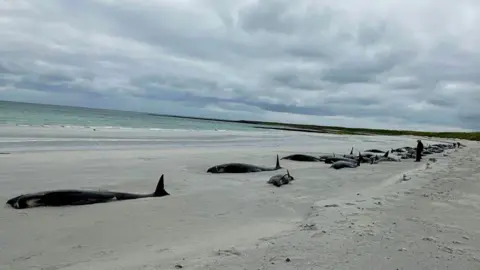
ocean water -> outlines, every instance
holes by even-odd
[[[153,115],[145,113],[98,109],[52,105],[35,104],[5,101],[0,101],[0,125],[46,126],[80,127],[97,128],[120,128],[124,129],[135,128],[158,130],[226,130],[249,131],[260,131],[247,124],[222,122],[206,120],[189,119],[185,119],[174,117]]]

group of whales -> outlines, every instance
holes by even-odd
[[[309,155],[301,154],[295,154],[283,157],[282,159],[297,161],[310,162],[323,162],[327,164],[333,164],[329,167],[334,169],[351,168],[359,167],[361,163],[377,164],[383,161],[400,161],[400,158],[388,156],[390,151],[384,151],[376,149],[371,149],[367,150],[363,153],[359,152],[358,156],[353,155],[353,146],[349,155],[337,155],[334,153],[330,155],[325,155],[317,157]],[[384,155],[376,155],[381,152]]]
[[[15,197],[8,200],[6,204],[16,209],[21,209],[45,206],[65,206],[84,205],[136,199],[152,197],[161,197],[171,195],[164,189],[164,175],[162,174],[153,193],[147,194],[138,194],[121,192],[94,190],[55,190],[24,194]],[[402,159],[415,158],[416,152],[416,148],[406,146],[388,151],[384,151],[377,149],[373,149],[365,150],[364,153],[359,152],[358,156],[353,155],[353,146],[349,155],[325,155],[317,157],[303,154],[294,154],[281,158],[288,160],[310,162],[323,162],[333,165],[329,166],[334,169],[351,168],[358,167],[362,163],[376,164],[383,161],[399,161]],[[280,166],[279,156],[277,154],[276,167],[267,167],[243,163],[229,163],[217,165],[207,169],[207,173],[250,173],[266,171],[274,171],[284,168]],[[448,149],[465,146],[457,142],[452,144],[435,144],[425,147],[421,154],[423,156],[435,153],[440,153]],[[294,178],[287,169],[287,174],[278,174],[271,177],[267,182],[268,183],[278,187],[290,183]],[[389,152],[396,153],[400,158],[389,157]]]
[[[404,159],[415,159],[417,154],[417,148],[406,146],[399,148],[385,151],[377,149],[369,149],[364,151],[364,153],[359,152],[358,156],[353,155],[353,146],[349,155],[337,155],[334,153],[330,155],[325,155],[317,157],[303,154],[294,154],[281,158],[289,160],[308,162],[323,162],[329,164],[333,164],[329,167],[334,169],[351,168],[359,167],[361,163],[377,164],[381,162],[389,161],[398,162]],[[421,156],[426,156],[435,153],[441,153],[447,149],[458,148],[465,147],[458,142],[457,143],[441,144],[433,144],[426,147],[420,152]],[[397,155],[393,157],[388,155],[390,152]]]
[[[164,175],[162,174],[153,193],[149,194],[137,194],[121,192],[94,190],[81,190],[65,189],[23,194],[10,199],[5,203],[16,209],[21,209],[37,207],[56,206],[67,206],[84,205],[117,201],[154,197],[161,197],[170,195],[164,188]],[[250,172],[271,171],[281,169],[278,156],[276,167],[272,168],[265,167],[247,164],[237,163],[226,164],[212,167],[208,172],[215,173],[243,173]],[[293,179],[287,171],[287,175],[283,175],[272,180],[274,184],[282,185],[287,183]]]
[[[334,169],[353,168],[359,167],[361,163],[377,164],[381,162],[391,161],[398,162],[402,159],[415,159],[417,154],[417,148],[407,146],[399,148],[385,151],[377,149],[369,149],[364,151],[364,153],[359,152],[358,157],[353,154],[354,149],[353,147],[348,155],[337,155],[334,153],[330,155],[316,156],[301,154],[294,154],[280,158],[289,160],[307,162],[323,162],[329,164],[333,164],[329,167]],[[279,156],[277,154],[276,167],[267,167],[244,163],[227,163],[213,166],[207,169],[207,173],[250,173],[266,171],[274,171],[284,168],[280,166]],[[457,142],[456,143],[440,144],[435,144],[429,145],[422,150],[420,155],[424,156],[436,153],[441,153],[445,150],[465,146]],[[278,174],[271,177],[267,182],[278,187],[289,183],[294,179],[287,170],[287,174]],[[389,152],[397,154],[393,157],[389,156]]]

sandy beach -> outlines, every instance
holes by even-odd
[[[242,162],[274,167],[276,155],[284,156],[293,153],[315,154],[348,153],[353,146],[358,152],[371,148],[388,149],[405,146],[415,147],[417,137],[345,136],[270,130],[256,132],[238,131],[200,131],[132,130],[46,127],[1,127],[0,132],[0,166],[0,199],[5,202],[10,198],[24,193],[55,189],[104,189],[128,192],[149,193],[153,191],[160,175],[165,174],[165,187],[171,196],[83,206],[18,210],[6,207],[0,209],[0,269],[67,269],[71,270],[98,269],[396,269],[480,269],[479,209],[480,205],[480,144],[462,141],[467,147],[429,156],[419,163],[408,160],[371,165],[363,164],[356,169],[331,170],[328,164],[281,160],[281,164],[297,179],[291,184],[277,188],[266,183],[271,176],[287,170],[244,174],[207,174],[206,169],[219,163]],[[443,140],[432,141],[422,138],[425,145]],[[429,157],[437,158],[437,162],[428,162]],[[411,180],[400,180],[405,173]]]

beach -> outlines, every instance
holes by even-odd
[[[4,126],[0,130],[0,182],[0,199],[5,202],[10,198],[24,193],[55,189],[101,189],[137,193],[152,193],[161,174],[165,176],[165,188],[171,196],[71,207],[36,208],[20,210],[5,207],[0,209],[0,269],[106,269],[412,269],[480,269],[480,247],[477,212],[480,207],[480,186],[477,181],[480,175],[480,146],[475,142],[462,141],[467,147],[429,156],[419,163],[408,160],[371,165],[363,164],[356,169],[333,170],[322,162],[300,162],[280,160],[283,170],[243,174],[207,174],[207,168],[221,163],[240,162],[274,167],[276,157],[296,153],[317,155],[335,153],[348,154],[353,146],[356,152],[374,148],[387,150],[405,146],[415,147],[417,137],[367,136],[347,136],[271,130],[252,131],[202,130],[169,130]],[[285,173],[287,168],[296,179],[290,184],[277,188],[266,183],[274,174]],[[425,145],[440,141],[421,138]],[[404,174],[412,179],[401,181]],[[430,157],[437,158],[436,162],[428,161]]]

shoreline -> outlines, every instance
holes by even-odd
[[[254,125],[250,127],[258,129],[266,129],[303,132],[318,133],[352,135],[371,135],[402,136],[406,135],[424,137],[451,139],[462,139],[467,140],[480,141],[480,132],[472,131],[465,132],[455,131],[434,132],[426,131],[403,130],[397,129],[393,130],[385,129],[379,129],[359,128],[335,126],[327,126],[308,124],[300,124],[276,122],[259,121],[249,120],[232,120],[208,118],[185,116],[156,114],[148,113],[149,115],[156,116],[165,117],[165,116],[174,118],[200,120],[222,122]]]
[[[415,144],[416,138],[384,136],[344,136],[272,131],[256,133],[223,132],[160,132],[155,136],[140,132],[99,132],[77,133],[46,129],[14,128],[0,131],[0,141],[7,143],[10,137],[20,141],[35,138],[65,139],[74,146],[83,138],[94,143],[72,152],[53,141],[49,152],[41,151],[41,147],[26,143],[24,152],[0,156],[0,199],[4,201],[22,193],[53,189],[72,188],[100,189],[144,193],[152,190],[160,174],[165,174],[165,188],[172,195],[165,197],[85,206],[18,210],[7,208],[0,209],[0,269],[54,268],[72,270],[95,269],[174,269],[177,264],[187,269],[342,269],[412,269],[414,262],[432,266],[442,263],[453,265],[444,251],[436,263],[422,258],[422,253],[410,246],[426,244],[422,223],[402,220],[402,216],[414,216],[413,211],[433,226],[429,216],[439,210],[431,211],[425,200],[434,197],[422,197],[426,191],[448,199],[441,191],[444,181],[448,185],[467,183],[464,179],[475,180],[476,165],[480,159],[480,146],[473,142],[463,142],[468,147],[450,152],[449,157],[434,153],[418,164],[410,160],[373,165],[363,164],[355,169],[331,170],[328,164],[281,160],[282,170],[258,173],[213,175],[205,172],[208,167],[227,162],[245,162],[267,166],[273,166],[276,153],[282,156],[294,153],[318,154],[325,153],[348,153],[352,146],[361,151],[370,148],[388,149]],[[475,265],[474,257],[480,249],[473,226],[468,228],[469,246],[453,262],[465,259],[463,270]],[[152,145],[126,144],[124,139],[117,142],[123,149],[111,149],[95,140],[118,138],[140,138],[152,141]],[[287,168],[296,179],[291,184],[278,188],[265,183],[272,175],[285,172]],[[475,219],[476,197],[472,197],[473,202],[465,219]],[[406,173],[413,178],[409,182],[399,182],[399,177]],[[439,159],[425,170],[429,157]],[[196,145],[178,144],[183,140],[197,141]],[[392,237],[389,242],[379,241],[382,235]],[[397,249],[383,247],[400,241]],[[420,212],[410,207],[412,203],[423,207]],[[442,247],[453,249],[454,244],[445,242]],[[394,221],[398,224],[395,233],[391,227]],[[166,141],[163,148],[155,140]],[[473,194],[480,189],[465,189]],[[455,211],[460,215],[463,209]]]
[[[352,137],[348,135],[339,135],[323,133],[308,133],[291,131],[287,132],[275,130],[264,130],[252,132],[248,131],[224,131],[202,130],[195,131],[175,130],[123,129],[100,129],[96,130],[84,128],[67,128],[56,126],[46,127],[16,126],[4,127],[0,128],[0,152],[9,152],[67,151],[88,150],[122,150],[134,148],[145,149],[152,147],[159,149],[168,149],[185,147],[194,148],[209,148],[213,149],[234,146],[269,148],[270,147],[288,147],[292,145],[305,148],[311,141],[316,139],[329,141],[327,143],[337,143],[341,144],[345,141],[365,140],[375,142],[390,141],[394,143],[398,141],[411,140],[409,136],[397,137],[385,136],[359,135]],[[347,151],[343,149],[324,145],[326,154],[335,151]],[[304,151],[309,149],[298,149]]]

